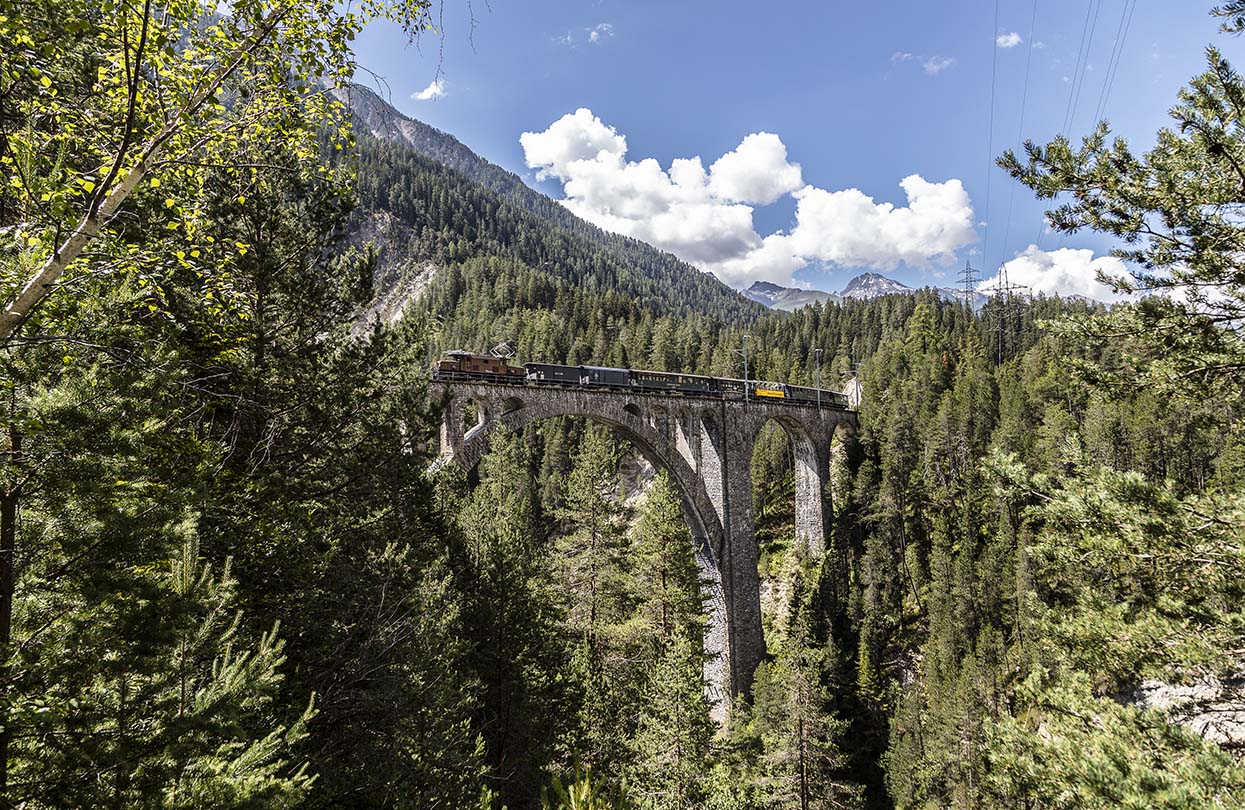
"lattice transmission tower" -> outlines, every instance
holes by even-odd
[[[980,277],[976,270],[971,264],[971,259],[965,261],[965,265],[958,275],[958,279],[963,289],[962,295],[965,303],[971,308],[972,304],[972,293],[976,291],[977,285],[980,281]]]
[[[991,328],[997,335],[997,364],[1002,365],[1005,344],[1009,338],[1008,334],[1011,323],[1019,321],[1019,296],[1013,294],[1023,291],[1027,297],[1031,295],[1031,289],[1028,285],[1014,284],[1010,283],[1006,262],[1000,266],[997,283],[983,289],[984,292],[990,292],[996,304],[994,308],[995,322]]]

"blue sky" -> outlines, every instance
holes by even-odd
[[[361,64],[376,76],[359,74],[404,112],[444,130],[592,221],[667,248],[738,287],[757,279],[835,290],[862,270],[877,270],[912,285],[951,284],[967,258],[989,278],[1005,260],[1013,277],[1047,291],[1103,293],[1092,280],[1094,269],[1113,269],[1108,242],[1091,234],[1042,235],[1041,205],[990,161],[1023,134],[1043,142],[1063,129],[1078,82],[1080,90],[1068,134],[1087,132],[1101,102],[1114,131],[1138,146],[1151,143],[1180,87],[1203,67],[1203,50],[1210,42],[1239,58],[1245,42],[1218,34],[1207,3],[1181,0],[1036,0],[1019,0],[999,0],[997,26],[993,0],[869,3],[855,2],[541,2],[475,1],[473,26],[465,3],[446,0],[440,32],[410,46],[393,26],[373,25],[355,43]],[[1104,95],[1113,53],[1119,64]]]

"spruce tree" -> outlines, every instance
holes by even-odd
[[[631,743],[635,758],[633,792],[645,799],[649,807],[685,810],[701,806],[708,763],[709,744],[713,731],[703,680],[703,657],[699,640],[679,631],[666,641],[646,687],[637,729]]]
[[[691,536],[683,517],[678,494],[668,474],[664,471],[658,474],[646,496],[636,523],[631,566],[634,592],[638,601],[635,614],[657,646],[665,646],[678,636],[699,638],[702,611],[699,573],[694,556]]]
[[[617,500],[617,471],[618,455],[607,428],[592,426],[585,433],[567,483],[564,509],[557,515],[570,531],[557,542],[557,577],[563,590],[569,627],[575,635],[582,637],[591,655],[599,655],[609,627],[622,619],[623,597],[622,558],[625,546],[621,507]]]
[[[582,688],[578,735],[571,752],[603,774],[616,775],[629,758],[625,743],[634,727],[635,674],[622,630],[626,617],[627,599],[625,561],[626,539],[622,508],[618,500],[618,453],[608,429],[593,424],[585,431],[566,484],[565,506],[557,515],[566,532],[555,541],[553,564],[555,587],[560,591],[566,630],[575,649],[575,675]]]
[[[761,782],[767,807],[825,810],[853,806],[858,798],[858,789],[838,778],[847,761],[839,748],[846,724],[829,710],[828,696],[822,680],[828,662],[825,651],[813,645],[797,621],[776,660],[768,665],[767,678],[758,681],[760,688],[756,697],[755,725],[763,745]]]
[[[480,683],[474,726],[482,737],[490,786],[507,806],[520,806],[538,795],[544,770],[553,762],[565,737],[574,729],[574,703],[566,676],[572,665],[561,627],[563,616],[550,583],[547,549],[539,524],[538,497],[530,451],[520,435],[503,434],[495,438],[490,453],[482,460],[481,481],[459,514],[465,557],[461,562],[467,601],[464,620],[471,645],[467,659]]]

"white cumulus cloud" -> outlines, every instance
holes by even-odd
[[[1102,271],[1109,275],[1121,275],[1126,273],[1126,267],[1120,259],[1108,256],[1094,257],[1093,250],[1065,248],[1049,251],[1040,250],[1037,246],[1031,245],[1005,264],[1009,283],[1028,286],[1034,294],[1043,293],[1047,295],[1080,295],[1103,302],[1114,302],[1125,298],[1097,280],[1097,272]],[[979,290],[999,283],[1000,274],[982,281]]]
[[[727,284],[741,288],[757,280],[769,281],[786,286],[794,286],[793,273],[810,263],[807,259],[796,254],[792,248],[788,236],[781,232],[763,238],[747,250],[710,264],[697,265],[715,274]]]
[[[931,75],[936,75],[955,64],[957,60],[953,57],[933,56],[923,62],[922,67],[926,74]]]
[[[603,38],[613,37],[613,26],[609,23],[601,23],[588,30],[588,39],[591,44],[599,44]]]
[[[722,198],[743,202],[754,202],[761,205],[766,205],[803,186],[801,166],[787,162],[787,149],[778,136],[770,133],[760,132],[747,135],[736,149],[727,153],[713,163],[710,170],[710,191]]]
[[[597,160],[603,153],[621,158],[627,150],[626,139],[612,127],[607,126],[587,108],[579,108],[574,114],[568,113],[540,133],[524,132],[520,137],[527,165],[539,169],[538,180],[553,177],[565,180],[570,178],[570,166],[576,162]]]
[[[955,251],[975,241],[971,200],[958,178],[935,184],[915,174],[903,179],[900,184],[907,197],[908,206],[899,208],[888,202],[879,203],[855,188],[832,192],[808,186],[797,192],[797,224],[789,236],[789,241],[797,255],[847,266],[861,266],[889,270],[902,263],[914,267],[953,261]]]
[[[426,88],[412,95],[411,99],[423,101],[434,100],[445,95],[445,87],[441,80],[437,79],[431,82]]]
[[[1007,32],[998,35],[996,38],[996,45],[1000,48],[1006,49],[1015,47],[1022,43],[1022,38],[1017,32]]]
[[[935,184],[913,174],[900,183],[908,199],[905,207],[876,201],[855,189],[833,192],[804,184],[800,164],[792,162],[782,141],[775,133],[754,132],[707,167],[699,156],[675,159],[665,168],[655,159],[627,160],[627,139],[584,107],[559,118],[543,131],[521,134],[526,164],[537,171],[538,179],[557,179],[563,187],[562,204],[578,216],[608,230],[641,239],[739,286],[761,279],[790,284],[794,272],[812,261],[892,270],[901,263],[920,268],[950,260],[956,250],[976,240],[969,197],[958,179]],[[753,221],[754,208],[771,204],[788,194],[797,201],[796,223],[789,233],[758,234]]]

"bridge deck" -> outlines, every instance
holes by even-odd
[[[520,378],[508,378],[498,375],[476,375],[458,372],[438,372],[430,376],[432,383],[486,385],[504,389],[520,389],[532,391],[554,391],[612,393],[646,397],[661,396],[695,400],[722,401],[738,403],[751,402],[809,409],[855,412],[852,408],[831,402],[820,403],[815,400],[801,400],[785,397],[747,395],[730,392],[693,391],[669,388],[599,384],[579,385],[570,385],[557,382],[538,382]],[[828,395],[845,396],[844,392],[838,392],[822,389]],[[754,385],[765,381],[751,380]]]

